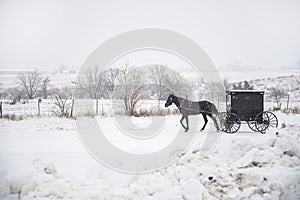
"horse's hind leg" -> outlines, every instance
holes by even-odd
[[[219,130],[219,126],[217,121],[215,117],[211,114],[209,114],[210,118],[214,121],[214,124],[217,129],[218,132]]]
[[[186,118],[186,122],[187,126],[185,133],[186,132],[189,130],[189,123],[188,116],[184,117]]]
[[[200,131],[203,131],[205,128],[208,121],[207,116],[206,118],[206,114],[202,113],[202,115],[204,119],[204,121],[205,123]]]
[[[182,117],[180,121],[180,122],[182,126],[185,130],[186,131],[187,131],[187,127],[183,124],[183,121],[185,117],[183,114]]]

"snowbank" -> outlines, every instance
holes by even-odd
[[[251,132],[246,125],[237,134],[228,134],[222,133],[212,152],[203,158],[200,151],[203,137],[207,134],[213,134],[212,128],[199,134],[190,150],[175,163],[164,169],[154,173],[142,175],[132,175],[116,172],[101,165],[91,158],[81,145],[76,133],[76,128],[74,120],[57,118],[28,119],[21,121],[9,121],[4,119],[0,120],[0,199],[139,199],[155,200],[159,199],[192,200],[207,199],[211,200],[218,199],[300,199],[300,115],[285,114],[278,111],[279,126],[284,122],[287,127],[270,131],[266,134]],[[177,126],[180,121],[175,121]]]

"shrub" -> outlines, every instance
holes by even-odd
[[[17,116],[17,115],[13,113],[14,114],[5,114],[4,113],[3,118],[10,120],[15,121],[23,120],[24,119],[24,115],[21,115]]]
[[[292,114],[293,113],[300,114],[300,110],[299,107],[295,107],[291,109]]]

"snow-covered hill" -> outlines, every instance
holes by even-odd
[[[289,94],[291,100],[294,101],[300,101],[300,76],[291,75],[289,76],[281,76],[274,78],[267,78],[255,80],[250,81],[250,84],[253,84],[257,89],[261,89],[267,91],[267,94],[270,93],[270,89],[273,88],[281,88],[286,92]]]
[[[259,90],[264,90],[266,93],[267,100],[271,100],[272,99],[268,98],[272,88],[282,89],[290,96],[290,100],[293,101],[299,101],[300,103],[300,75],[291,75],[287,76],[281,76],[270,78],[262,78],[252,79],[248,81],[253,88]],[[240,81],[238,82],[234,82],[232,83],[237,85],[241,82],[243,82],[244,81]],[[284,99],[285,100],[287,99],[287,95]]]

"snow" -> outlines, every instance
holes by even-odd
[[[245,71],[246,70],[224,71],[222,70],[219,72],[221,77],[235,82],[247,80],[247,81],[257,79],[265,79],[267,74],[269,78],[270,79],[278,77],[295,75],[296,76],[300,76],[300,70],[297,69],[293,70],[284,69],[282,70],[277,69],[271,70],[257,70],[253,69],[255,70],[251,70]]]
[[[263,134],[250,131],[246,125],[242,125],[240,131],[234,134],[216,133],[211,120],[205,132],[199,132],[193,144],[185,155],[168,167],[156,172],[141,175],[121,173],[108,168],[95,161],[86,151],[81,144],[77,135],[76,122],[71,119],[51,117],[47,118],[30,118],[19,121],[12,121],[5,119],[0,119],[0,199],[136,199],[143,199],[154,200],[158,199],[191,200],[207,199],[211,200],[218,199],[300,199],[300,115],[276,112],[279,122],[279,128],[285,122],[285,128],[275,129]],[[180,127],[179,122],[180,116],[165,116],[166,121],[162,129],[169,135],[160,138],[161,142],[152,148],[144,144],[145,149],[150,148],[151,152],[158,147],[167,143],[172,135],[170,130],[176,130]],[[204,138],[209,134],[220,134],[219,139],[208,155],[204,156],[200,150],[203,144]],[[143,128],[153,119],[146,118],[130,119]],[[112,119],[108,117],[101,117],[97,119],[99,123],[112,123]],[[118,143],[117,138],[114,142]],[[125,144],[122,148],[126,148]]]

